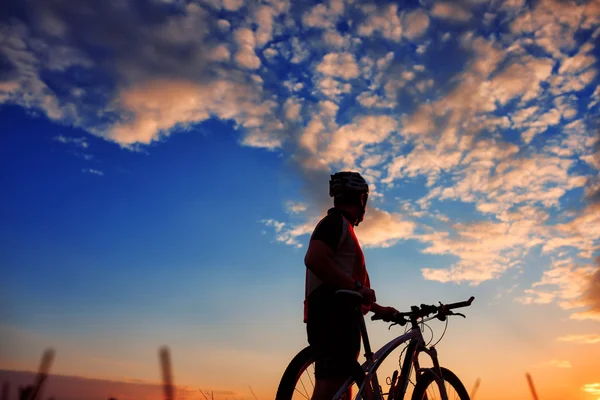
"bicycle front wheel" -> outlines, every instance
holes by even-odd
[[[439,387],[435,380],[435,374],[432,369],[428,369],[422,374],[419,377],[412,395],[411,400],[441,400],[442,398]],[[462,383],[456,375],[448,369],[441,367],[442,376],[448,400],[468,400],[470,399],[467,391]]]
[[[313,394],[315,381],[314,374],[314,358],[310,347],[306,347],[297,354],[288,365],[283,375],[278,388],[275,400],[302,400],[300,399],[310,400]]]

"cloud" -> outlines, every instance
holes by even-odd
[[[545,0],[536,3],[533,9],[520,13],[511,23],[511,31],[517,35],[526,34],[533,34],[535,43],[556,58],[564,58],[565,54],[573,50],[578,45],[574,34],[580,29],[587,29],[597,25],[600,20],[600,6],[595,2],[587,2],[579,4],[572,4],[558,0]]]
[[[261,63],[260,59],[255,55],[254,48],[256,44],[253,31],[247,28],[239,28],[234,34],[236,42],[238,46],[238,50],[234,57],[238,65],[243,68],[252,69],[256,69],[260,67]]]
[[[586,393],[588,393],[594,396],[596,396],[600,395],[600,383],[590,383],[582,386],[581,390]]]
[[[292,213],[298,213],[303,212],[307,210],[307,208],[306,204],[302,204],[304,203],[290,201],[290,202],[287,203],[288,210]]]
[[[62,135],[58,135],[58,136],[53,137],[53,140],[66,144],[71,144],[71,143],[78,147],[85,149],[89,148],[89,144],[86,138],[82,137],[78,138],[71,137],[67,137]]]
[[[104,174],[103,172],[95,169],[89,168],[87,169],[82,169],[82,172],[92,174],[92,175],[103,176]]]
[[[344,12],[344,0],[330,0],[327,5],[322,3],[313,7],[303,15],[302,20],[304,26],[308,28],[321,28],[325,29],[332,28],[340,15]]]
[[[566,360],[552,360],[550,363],[550,365],[555,367],[558,368],[572,368],[572,365],[570,361]]]
[[[327,76],[341,78],[347,80],[359,77],[359,70],[354,55],[350,53],[329,53],[323,57],[323,59],[316,68],[317,71]]]
[[[397,122],[392,118],[388,116],[364,116],[355,119],[353,123],[347,124],[341,127],[336,131],[331,134],[329,142],[326,149],[323,153],[323,157],[331,164],[341,162],[349,168],[355,167],[356,159],[365,154],[369,154],[369,150],[364,149],[367,146],[379,143],[386,139],[391,133],[397,129]]]
[[[406,217],[399,213],[392,213],[376,208],[370,207],[367,212],[365,219],[356,230],[356,234],[361,243],[364,247],[391,247],[399,241],[412,238],[416,225],[413,221],[408,220]]]
[[[559,341],[566,342],[570,342],[586,344],[593,344],[600,343],[600,335],[596,334],[572,334],[570,335],[562,336],[557,339]]]
[[[301,118],[301,114],[302,105],[299,99],[293,97],[289,97],[286,101],[284,105],[284,110],[285,116],[288,120],[293,121],[297,121]]]
[[[413,11],[412,11],[405,14],[403,20],[404,30],[404,34],[407,38],[412,40],[417,38],[423,35],[427,30],[429,26],[429,18],[427,14],[424,10],[418,9]]]
[[[395,4],[390,4],[385,7],[379,8],[379,9],[371,5],[363,7],[363,13],[368,16],[364,22],[359,26],[358,31],[359,35],[367,37],[372,37],[375,33],[379,33],[385,38],[395,41],[399,41],[402,37],[403,29],[400,16],[398,14],[398,6]]]
[[[275,240],[280,243],[298,248],[302,248],[303,244],[300,242],[299,237],[304,236],[311,233],[318,220],[313,219],[304,223],[293,225],[289,225],[283,222],[270,219],[262,222],[266,225],[274,228],[276,234],[275,236]]]
[[[241,142],[255,147],[275,148],[281,146],[281,139],[275,132],[282,128],[282,123],[272,116],[276,103],[267,99],[260,101],[261,91],[258,83],[238,83],[226,80],[219,80],[204,84],[192,82],[163,80],[148,83],[138,87],[132,87],[124,91],[119,97],[118,105],[131,116],[128,120],[115,124],[107,135],[113,140],[126,146],[138,143],[147,144],[160,139],[162,136],[169,135],[172,128],[183,127],[203,121],[214,115],[224,120],[233,120],[248,132]]]
[[[433,232],[420,235],[419,239],[428,245],[422,252],[426,254],[451,255],[457,256],[459,260],[449,268],[422,268],[422,274],[426,279],[444,282],[468,282],[472,284],[478,284],[484,281],[497,278],[510,268],[515,266],[521,258],[533,247],[539,244],[539,239],[535,237],[531,229],[536,220],[534,216],[525,217],[525,212],[521,219],[513,222],[501,222],[497,223],[485,221],[465,224],[454,224],[451,231],[438,230]]]
[[[600,320],[600,257],[596,258],[597,266],[594,272],[587,277],[587,282],[584,283],[583,288],[583,292],[581,296],[581,303],[588,308],[587,309],[576,313],[572,316],[575,319],[587,319]]]
[[[473,16],[471,12],[458,3],[441,1],[435,2],[431,11],[431,15],[438,18],[452,21],[461,22],[465,22],[470,20]]]
[[[231,57],[231,55],[230,51],[226,45],[219,45],[211,50],[209,57],[212,61],[229,61]]]
[[[222,0],[223,7],[228,10],[231,11],[236,11],[240,9],[244,4],[245,0]]]

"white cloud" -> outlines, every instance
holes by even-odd
[[[416,227],[415,223],[406,219],[402,214],[391,213],[371,206],[367,211],[364,221],[357,227],[355,232],[361,244],[365,247],[389,247],[395,244],[399,241],[409,239],[413,237],[413,233]]]
[[[398,14],[398,6],[395,4],[390,4],[386,7],[381,9],[376,9],[373,7],[363,7],[363,13],[368,16],[364,22],[358,27],[358,32],[360,36],[371,37],[378,31],[384,38],[395,41],[399,41],[402,37],[403,29],[400,17]]]
[[[365,146],[376,144],[385,140],[397,127],[397,122],[392,118],[388,116],[366,116],[357,118],[350,124],[345,125],[341,127],[336,131],[332,133],[327,147],[321,155],[331,164],[340,162],[349,167],[355,166],[358,156],[367,153]]]
[[[220,45],[214,48],[211,50],[209,57],[211,60],[219,62],[220,61],[227,61],[230,59],[231,55],[229,50],[227,46],[225,45]]]
[[[344,94],[351,93],[352,87],[349,83],[344,83],[327,76],[323,78],[318,80],[316,85],[318,90],[327,97],[331,99],[337,100],[340,96]]]
[[[270,148],[275,148],[281,146],[281,137],[276,133],[284,126],[271,114],[277,106],[273,101],[262,98],[260,87],[247,84],[240,84],[224,80],[214,81],[202,85],[193,82],[161,80],[147,83],[141,86],[129,88],[120,94],[118,105],[133,116],[129,119],[115,124],[108,133],[109,138],[123,145],[130,145],[138,143],[147,144],[159,139],[163,135],[168,135],[174,127],[184,127],[203,121],[213,115],[225,120],[235,120],[240,128],[245,128],[246,132],[242,143],[252,146]]]
[[[255,12],[255,17],[257,22],[258,28],[256,32],[256,42],[257,46],[262,47],[268,42],[272,39],[273,29],[273,19],[277,12],[271,7],[267,5],[260,5]]]
[[[67,137],[62,135],[58,135],[58,136],[53,137],[53,140],[63,143],[67,144],[71,143],[75,145],[84,149],[88,148],[89,144],[86,138],[80,137],[82,138]]]
[[[570,361],[566,360],[551,360],[549,364],[554,367],[559,368],[572,368],[572,365]]]
[[[254,32],[247,28],[241,28],[236,30],[234,34],[236,42],[238,46],[238,50],[235,55],[234,58],[236,62],[240,67],[250,69],[257,69],[260,67],[261,63],[260,59],[255,55],[254,47],[256,43],[255,40]]]
[[[296,64],[302,62],[308,58],[310,54],[310,52],[306,45],[296,37],[293,37],[290,41],[293,55],[290,61],[291,62]]]
[[[334,48],[341,49],[347,45],[347,40],[338,32],[334,30],[327,30],[323,32],[323,41],[330,47]]]
[[[429,26],[429,18],[426,12],[420,9],[418,9],[407,13],[403,16],[403,27],[404,35],[408,38],[413,40],[423,35],[427,30]]]
[[[434,3],[433,9],[431,11],[431,15],[435,17],[452,21],[461,22],[465,22],[470,20],[473,16],[471,12],[458,3],[442,1],[439,1]]]
[[[278,51],[274,48],[272,47],[270,47],[263,50],[263,56],[268,59],[271,59],[277,56],[278,55]]]
[[[285,223],[270,219],[262,221],[267,226],[273,227],[276,233],[275,240],[280,243],[292,246],[298,248],[304,247],[299,238],[311,233],[319,220],[312,219],[305,223],[292,226],[289,226]]]
[[[15,103],[27,109],[34,109],[41,110],[48,118],[58,121],[69,120],[76,123],[78,117],[75,105],[66,99],[61,101],[54,91],[40,78],[41,66],[40,60],[45,60],[47,70],[63,71],[70,67],[78,66],[88,67],[92,62],[75,49],[65,45],[49,46],[46,42],[32,36],[26,26],[17,20],[13,20],[10,24],[5,24],[0,32],[0,54],[4,55],[8,64],[14,69],[7,79],[0,83],[0,101]]]
[[[230,30],[231,24],[229,21],[223,19],[219,19],[217,24],[218,24],[219,29],[220,29],[225,32],[227,32]]]
[[[590,383],[583,385],[581,389],[583,392],[588,393],[594,396],[600,396],[600,383]]]
[[[236,11],[240,9],[244,4],[245,0],[222,0],[223,7],[228,10],[231,11]]]
[[[316,5],[303,15],[302,20],[304,26],[311,28],[319,28],[328,29],[333,28],[338,18],[344,11],[344,0],[330,0],[327,5],[323,3]]]
[[[298,98],[291,97],[286,100],[284,104],[284,110],[285,116],[288,120],[292,121],[296,121],[300,119],[300,114],[302,106]]]
[[[326,54],[316,68],[317,71],[327,76],[341,78],[347,80],[359,77],[359,69],[353,54],[345,52],[343,53],[332,53]]]
[[[307,205],[303,203],[291,201],[287,203],[287,207],[288,211],[294,214],[295,214],[307,211]]]
[[[586,344],[593,344],[600,343],[600,334],[569,334],[571,335],[562,336],[557,339],[559,341],[566,342],[570,342]]]
[[[92,175],[103,176],[104,174],[102,171],[90,168],[86,168],[88,169],[82,169],[82,172],[92,174]]]

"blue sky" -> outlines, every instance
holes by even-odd
[[[184,384],[244,394],[250,382],[263,398],[271,397],[285,363],[305,344],[302,310],[304,269],[303,258],[310,231],[331,204],[327,189],[328,175],[337,170],[360,170],[372,187],[367,218],[356,230],[380,301],[405,309],[412,304],[458,301],[475,295],[479,304],[445,341],[449,359],[469,382],[482,377],[482,398],[490,399],[522,370],[498,370],[512,361],[537,372],[545,395],[589,399],[595,392],[589,356],[600,352],[599,231],[600,150],[599,7],[597,2],[460,0],[389,3],[334,0],[321,3],[272,0],[249,3],[241,0],[91,2],[10,1],[0,19],[0,185],[5,189],[0,199],[0,259],[2,264],[0,369],[28,369],[47,345],[57,347],[57,372],[107,379],[157,379],[155,348],[170,343]],[[455,350],[469,343],[484,347],[488,337],[496,337],[495,365],[476,352],[467,357]],[[390,332],[371,323],[376,340],[389,340]],[[567,385],[558,389],[554,383],[560,374],[571,374]],[[520,355],[511,361],[501,348],[517,348]],[[535,328],[529,323],[542,311],[548,318]],[[510,398],[528,395],[514,390]]]

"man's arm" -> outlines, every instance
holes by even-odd
[[[333,252],[330,246],[321,240],[311,240],[304,260],[306,267],[312,271],[319,279],[325,283],[341,289],[354,289],[355,283],[353,279],[339,270],[332,260]]]
[[[370,311],[374,313],[375,315],[379,315],[385,317],[392,317],[393,315],[399,311],[394,308],[395,307],[387,306],[382,306],[378,304],[374,303],[370,306]]]
[[[320,240],[312,239],[309,244],[309,248],[305,257],[305,265],[320,279],[325,283],[341,289],[351,290],[355,288],[355,281],[349,276],[345,274],[333,263],[332,258],[333,252],[328,244]],[[376,301],[375,292],[368,287],[361,287],[358,291],[363,297],[367,304],[371,304]]]

